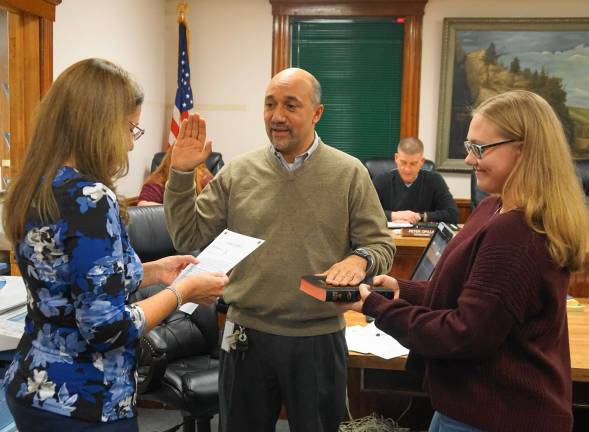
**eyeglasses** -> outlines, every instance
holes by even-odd
[[[513,139],[509,139],[511,140],[506,140],[494,143],[486,144],[485,145],[475,144],[470,141],[464,141],[464,145],[467,155],[472,151],[473,155],[478,159],[481,159],[485,150],[499,145],[517,142],[520,140]]]
[[[145,134],[145,129],[143,129],[136,124],[130,121],[127,122],[133,127],[129,129],[132,134],[134,142],[135,141],[136,141]]]

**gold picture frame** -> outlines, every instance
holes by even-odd
[[[547,99],[561,119],[575,159],[589,159],[589,18],[446,18],[444,22],[437,136],[436,165],[438,170],[454,172],[469,171],[468,166],[464,162],[465,153],[463,143],[467,135],[471,109],[492,95],[512,89],[525,89],[536,92]]]

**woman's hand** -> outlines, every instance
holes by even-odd
[[[378,275],[373,278],[373,286],[387,288],[393,291],[394,295],[394,299],[399,299],[400,288],[396,279],[390,276],[386,275]]]
[[[194,264],[199,263],[197,259],[191,255],[179,255],[175,256],[169,256],[152,262],[144,263],[144,277],[141,287],[162,283],[167,285],[171,284],[185,267],[190,264]]]
[[[350,310],[362,313],[363,306],[366,299],[372,292],[369,285],[365,284],[360,284],[359,289],[361,298],[359,301],[352,303],[338,303],[338,308],[343,312]],[[390,289],[394,292],[393,297],[395,299],[399,298],[400,289],[397,280],[387,275],[378,275],[373,278],[373,287],[382,287]]]
[[[204,273],[191,274],[174,284],[180,291],[184,302],[191,302],[199,304],[211,304],[215,302],[218,297],[222,295],[223,289],[229,282],[229,278],[224,273],[216,272]]]
[[[362,310],[365,300],[371,292],[370,290],[370,286],[366,284],[360,284],[359,289],[361,298],[359,301],[352,303],[336,303],[341,312],[349,311],[350,310],[362,313]]]
[[[197,113],[191,115],[181,123],[180,128],[175,144],[173,145],[171,157],[171,167],[177,170],[186,172],[194,170],[197,166],[205,161],[211,153],[212,149],[212,141],[206,141],[206,121]]]

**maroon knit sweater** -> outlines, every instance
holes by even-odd
[[[452,418],[487,431],[548,432],[570,431],[572,427],[572,386],[566,310],[566,294],[570,273],[558,268],[549,257],[544,237],[533,232],[525,223],[522,212],[495,213],[500,204],[496,198],[488,198],[479,205],[464,227],[450,243],[438,264],[430,282],[400,281],[400,299],[391,301],[373,292],[366,300],[363,312],[376,318],[376,326],[395,337],[415,355],[425,358],[425,385],[435,409]]]

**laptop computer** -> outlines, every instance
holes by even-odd
[[[430,280],[434,270],[443,252],[451,239],[453,238],[454,232],[446,223],[440,222],[436,228],[429,242],[417,263],[410,279],[414,281],[421,280]]]

